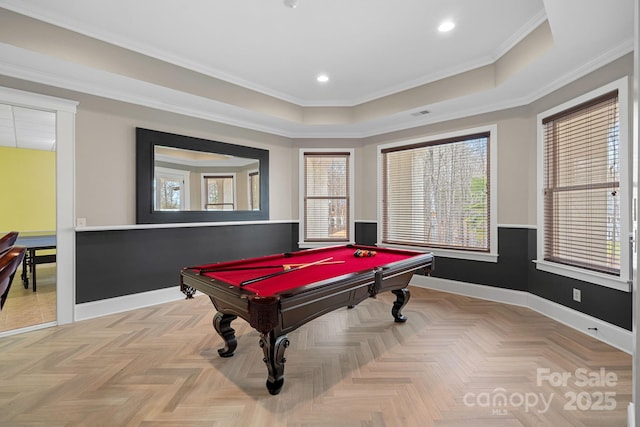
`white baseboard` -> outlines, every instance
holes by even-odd
[[[527,300],[528,292],[507,289],[450,280],[425,276],[414,275],[410,284],[418,286],[450,293],[473,297],[481,299],[527,307]]]
[[[635,427],[635,412],[634,403],[630,402],[628,406],[628,416],[627,427]]]
[[[530,293],[528,299],[530,308],[551,318],[600,340],[629,354],[633,354],[633,336],[632,332],[609,323],[556,303]]]
[[[185,294],[181,293],[178,286],[118,297],[75,305],[75,321],[79,321],[127,311],[179,300],[185,298]]]
[[[629,354],[633,354],[633,337],[632,332],[580,312],[527,292],[468,283],[444,279],[414,275],[411,284],[421,287],[503,303],[527,307],[557,321],[596,338]]]
[[[24,333],[38,330],[56,326],[59,324],[55,321],[49,322],[21,328],[0,332],[0,338],[15,335]]]

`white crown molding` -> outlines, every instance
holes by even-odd
[[[534,15],[517,31],[509,38],[503,41],[496,50],[492,58],[492,61],[496,61],[509,51],[547,20],[546,10],[542,9],[538,14]]]
[[[546,12],[543,10],[536,14],[510,37],[500,44],[492,54],[476,58],[454,67],[383,89],[360,98],[327,100],[320,102],[300,98],[245,80],[216,68],[205,67],[200,64],[182,56],[169,54],[148,44],[124,38],[119,34],[94,28],[87,29],[83,24],[64,15],[56,13],[50,10],[46,13],[29,3],[17,5],[0,1],[2,7],[17,13],[31,17],[88,37],[175,65],[285,101],[304,107],[351,107],[399,92],[412,89],[451,76],[493,63],[539,26],[546,18]]]
[[[387,96],[400,92],[412,89],[443,79],[450,77],[494,63],[542,24],[547,19],[545,11],[541,11],[539,14],[535,15],[516,32],[509,38],[499,45],[497,49],[490,55],[483,57],[476,58],[463,64],[460,64],[453,68],[441,70],[436,73],[416,79],[402,83],[371,94],[366,97],[358,98],[349,103],[342,100],[344,106],[354,106]],[[327,102],[317,106],[328,106],[333,105]]]
[[[8,76],[107,98],[226,124],[281,136],[288,136],[283,130],[285,126],[272,126],[266,123],[270,119],[264,119],[263,115],[206,98],[186,93],[134,79],[49,57],[6,44],[0,43],[0,74]]]
[[[207,67],[179,55],[170,55],[166,51],[160,50],[149,45],[123,38],[120,34],[106,31],[100,31],[96,28],[86,29],[82,23],[70,19],[66,16],[49,11],[45,13],[28,3],[17,5],[0,1],[1,7],[12,11],[65,29],[92,38],[147,56],[221,80],[279,99],[296,104],[302,105],[302,101],[292,96],[237,77],[215,68]]]
[[[527,103],[531,103],[576,80],[629,53],[633,52],[634,48],[634,39],[630,38],[609,50],[604,52],[587,63],[569,73],[566,74],[549,83],[549,84],[530,94]]]
[[[632,51],[634,40],[629,40],[593,59],[588,63],[524,97],[499,101],[493,104],[484,104],[446,114],[430,114],[419,118],[411,117],[406,111],[383,119],[344,125],[307,125],[287,121],[206,98],[182,92],[157,85],[72,63],[5,44],[0,43],[0,74],[107,98],[247,129],[290,138],[364,138],[428,125],[441,122],[528,105],[538,99]],[[395,124],[388,124],[389,120],[394,120]]]
[[[526,96],[473,107],[466,109],[459,109],[454,112],[440,115],[430,114],[421,117],[411,123],[400,123],[383,127],[372,128],[370,132],[364,132],[361,137],[367,137],[404,130],[417,127],[483,114],[529,105],[539,99],[596,70],[633,51],[633,40],[630,39],[606,52],[579,68],[568,73],[533,92]],[[428,104],[412,110],[429,109]],[[408,116],[405,112],[401,116]]]
[[[42,109],[54,111],[62,111],[71,113],[75,113],[77,108],[78,102],[60,98],[39,94],[32,93],[10,88],[2,88],[2,98],[3,102],[19,107],[33,108],[33,104],[36,103]]]

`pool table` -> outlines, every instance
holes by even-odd
[[[268,373],[266,387],[273,396],[281,391],[284,381],[285,350],[289,344],[288,333],[322,315],[342,307],[353,307],[364,300],[385,291],[390,291],[396,295],[391,312],[395,322],[404,322],[408,319],[401,312],[411,296],[407,287],[414,272],[421,270],[428,274],[433,266],[433,255],[429,253],[360,245],[345,245],[299,251],[256,258],[186,267],[181,271],[181,290],[190,299],[197,290],[209,296],[217,311],[213,320],[213,326],[224,342],[224,347],[218,350],[220,357],[231,357],[237,346],[235,332],[230,323],[240,316],[261,334],[259,344],[263,351]]]

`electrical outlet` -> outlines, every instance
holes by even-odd
[[[576,288],[573,288],[573,300],[577,302],[581,302],[581,290]]]
[[[76,226],[79,227],[86,227],[86,218],[77,218],[76,222]]]

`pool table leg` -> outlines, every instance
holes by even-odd
[[[410,297],[410,291],[406,288],[395,290],[390,291],[396,295],[396,301],[393,303],[392,314],[396,322],[402,323],[407,321],[407,317],[402,314],[401,315],[401,311],[406,305],[409,301]]]
[[[223,340],[225,344],[224,348],[218,349],[218,352],[221,357],[232,357],[237,345],[237,341],[235,335],[235,330],[230,326],[231,322],[237,318],[237,315],[225,314],[217,312],[213,319],[213,326]]]
[[[261,333],[259,345],[263,350],[264,358],[263,360],[267,366],[268,372],[268,378],[266,382],[266,387],[271,395],[276,395],[281,391],[284,381],[284,364],[286,361],[284,354],[286,349],[290,343],[286,335],[278,335],[272,330],[267,333]]]

